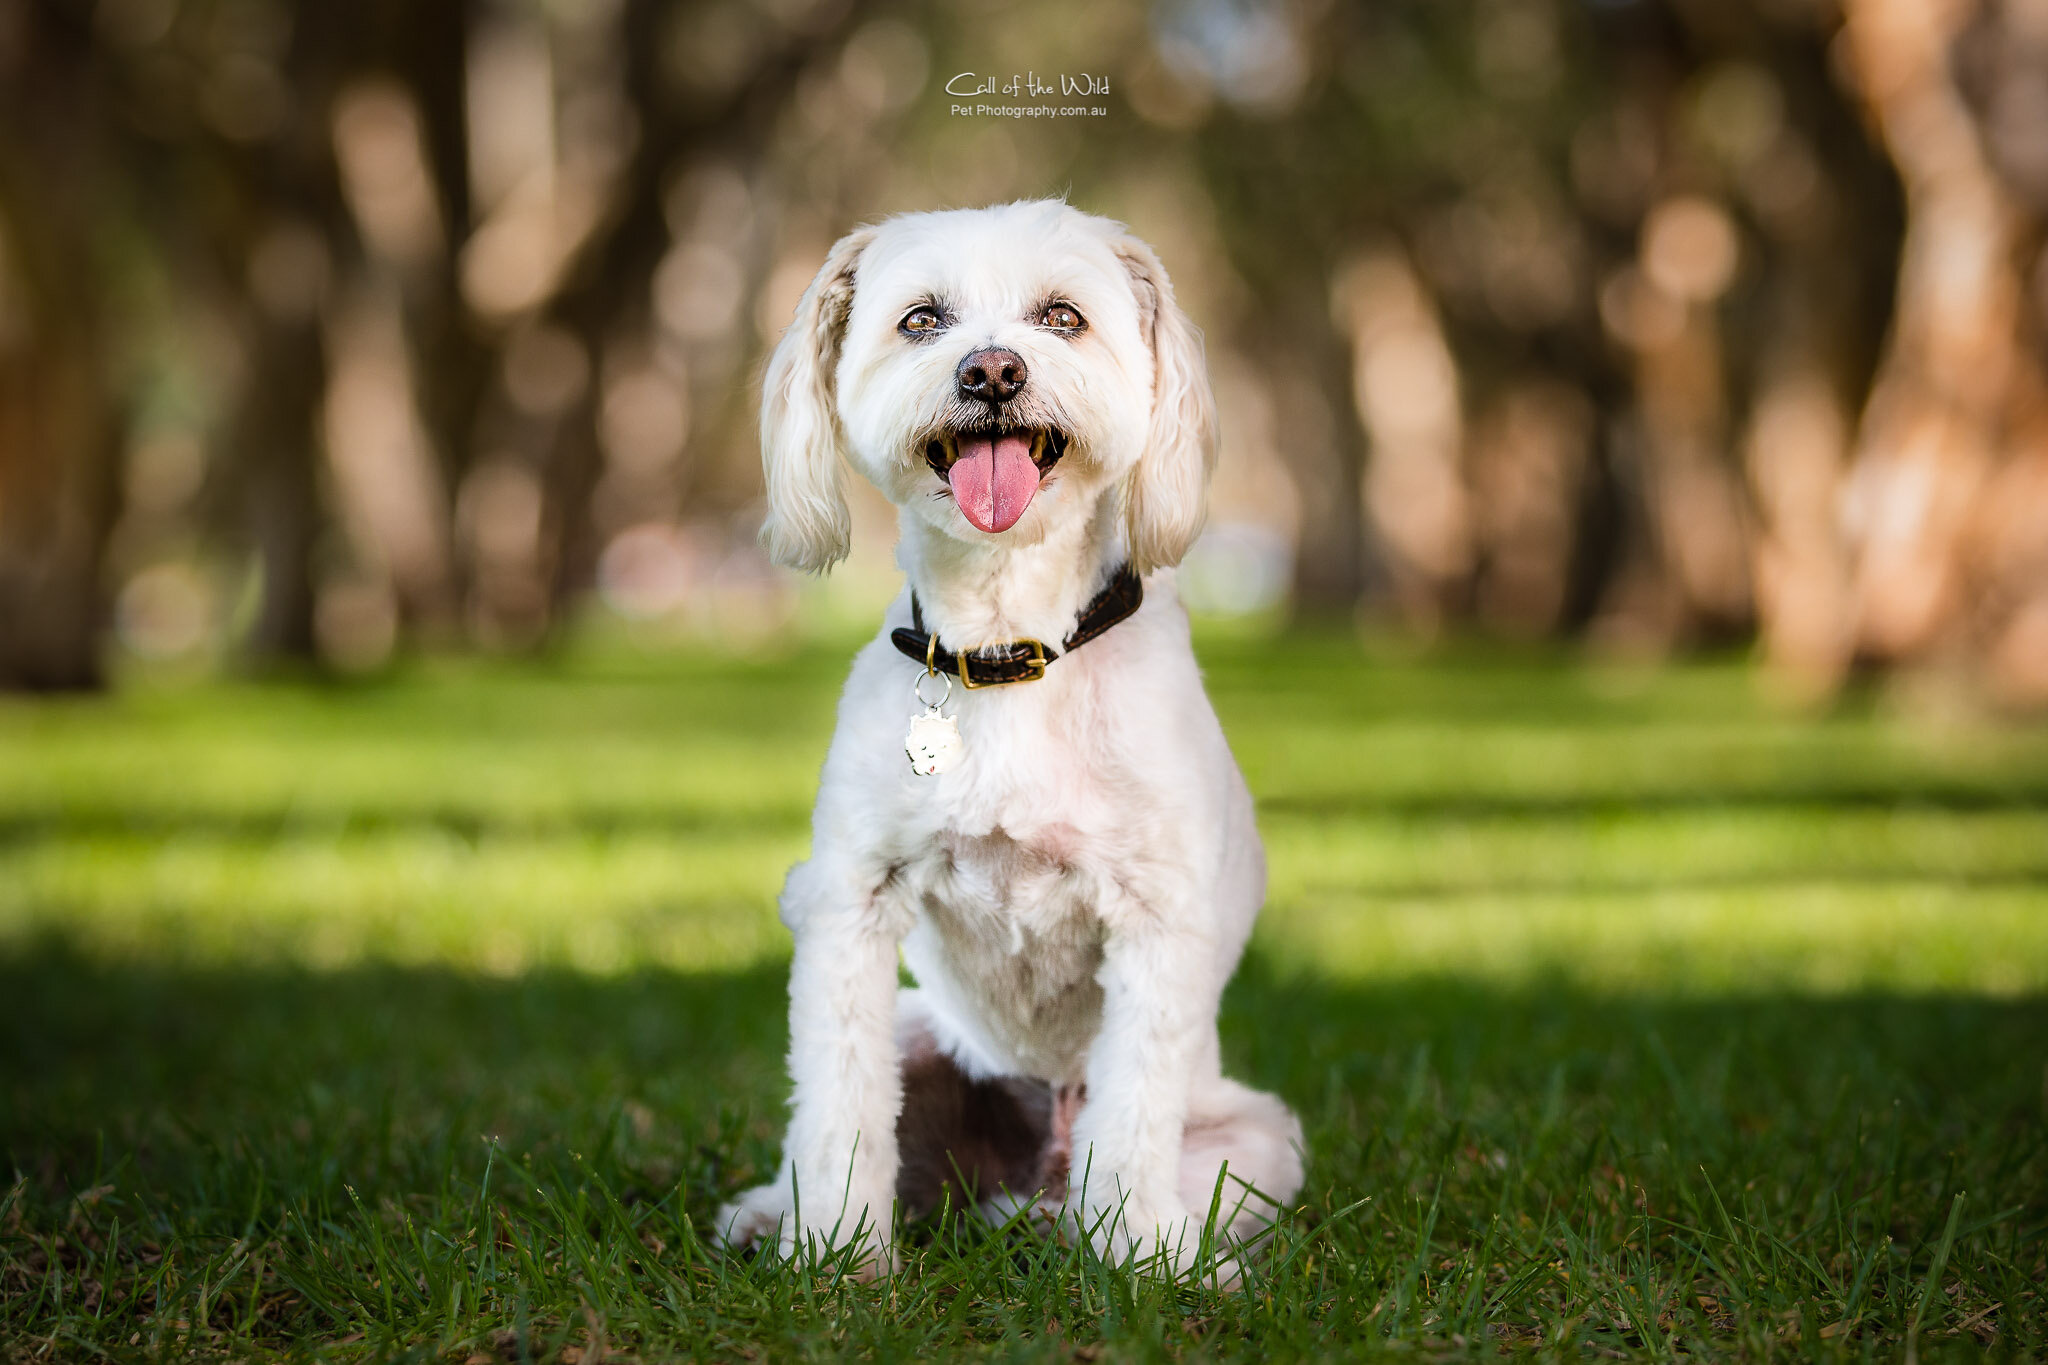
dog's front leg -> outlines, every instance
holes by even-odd
[[[1193,1263],[1203,1230],[1178,1193],[1178,1175],[1192,1071],[1205,1009],[1214,1007],[1198,984],[1205,978],[1206,942],[1185,916],[1149,904],[1112,921],[1099,979],[1104,991],[1102,1026],[1090,1050],[1086,1071],[1087,1096],[1073,1133],[1070,1198],[1097,1250],[1109,1255],[1163,1256],[1165,1268],[1177,1274]]]
[[[720,1232],[736,1246],[775,1232],[786,1255],[805,1243],[816,1249],[851,1248],[860,1276],[886,1274],[893,1266],[893,1200],[898,1164],[896,1129],[902,1094],[894,1021],[897,987],[897,950],[902,930],[871,895],[850,906],[837,898],[821,902],[806,896],[808,878],[793,873],[784,897],[784,916],[796,939],[789,986],[790,1070],[793,1086],[792,1113],[778,1182],[749,1192],[720,1214]]]

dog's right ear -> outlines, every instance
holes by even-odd
[[[801,298],[793,320],[775,350],[766,371],[761,414],[761,445],[769,511],[760,536],[772,559],[786,567],[821,573],[845,557],[850,547],[850,514],[845,498],[841,465],[843,438],[834,400],[834,376],[853,298],[858,261],[875,234],[864,227],[840,239]]]
[[[1130,565],[1140,574],[1179,563],[1198,535],[1205,520],[1207,488],[1216,458],[1216,417],[1200,332],[1178,306],[1167,274],[1150,246],[1126,234],[1110,244],[1127,272],[1139,309],[1139,324],[1152,350],[1155,366],[1153,409],[1144,452],[1124,482],[1123,509]]]

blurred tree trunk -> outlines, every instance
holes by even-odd
[[[244,648],[253,661],[311,661],[318,657],[316,552],[333,519],[321,492],[321,418],[331,373],[324,323],[338,298],[337,263],[360,260],[364,251],[343,196],[329,129],[337,95],[356,77],[393,67],[403,73],[420,106],[429,166],[444,221],[466,231],[468,195],[461,114],[465,4],[453,3],[418,12],[388,2],[380,7],[309,5],[295,8],[282,68],[290,83],[296,114],[276,136],[245,144],[211,138],[197,152],[221,192],[206,203],[226,308],[238,317],[247,370],[227,432],[228,463],[219,508],[261,565],[262,597]],[[474,340],[450,319],[459,307],[453,276],[444,259],[407,280],[423,420],[445,460],[461,459],[478,362]],[[162,211],[172,215],[190,209],[175,184]]]
[[[601,551],[591,505],[605,462],[598,427],[604,399],[604,367],[608,349],[648,326],[652,274],[673,241],[663,202],[674,178],[695,157],[727,156],[739,165],[755,165],[776,129],[775,112],[788,107],[804,74],[821,55],[835,50],[861,15],[852,7],[761,50],[748,71],[731,74],[728,91],[712,103],[679,106],[667,67],[670,7],[655,0],[625,0],[619,20],[623,91],[642,122],[611,211],[578,252],[568,278],[546,313],[578,337],[592,363],[592,381],[556,425],[543,482],[547,499],[545,522],[555,615],[592,582]]]
[[[229,459],[242,535],[255,551],[261,568],[262,597],[244,650],[255,661],[314,662],[318,656],[315,548],[329,520],[321,495],[319,422],[329,369],[321,318],[332,294],[334,262],[355,248],[325,129],[327,113],[350,58],[345,15],[331,6],[305,6],[296,16],[285,64],[303,113],[286,135],[249,152],[228,153],[233,171],[225,180],[243,190],[217,233],[223,273],[247,295],[241,306],[247,374],[230,430]]]
[[[20,197],[8,193],[12,211],[4,215],[16,259],[6,286],[27,293],[26,335],[0,347],[0,686],[61,691],[101,685],[100,634],[107,612],[100,568],[117,506],[115,468],[121,433],[101,376],[103,343],[89,283],[94,273],[61,234],[40,235],[19,210]]]
[[[1752,548],[1757,614],[1766,659],[1797,700],[1818,700],[1832,694],[1844,679],[1850,659],[1848,558],[1840,531],[1839,509],[1850,416],[1829,363],[1836,353],[1807,276],[1787,281],[1781,292],[1776,342],[1765,352],[1764,378],[1754,400],[1744,443],[1745,464],[1759,524]]]
[[[627,320],[646,318],[651,274],[668,245],[669,233],[662,205],[664,192],[695,132],[693,121],[673,110],[666,96],[661,57],[664,7],[649,0],[626,0],[619,20],[626,97],[645,121],[611,213],[582,249],[567,281],[548,311],[579,339],[591,365],[591,380],[555,426],[542,481],[545,498],[543,521],[551,619],[559,619],[573,597],[592,581],[601,550],[592,521],[592,499],[604,466],[599,431],[607,347]],[[737,82],[750,94],[750,81]]]
[[[311,661],[316,659],[314,547],[324,521],[317,481],[317,421],[326,375],[325,349],[316,316],[263,319],[252,331],[256,346],[247,392],[233,432],[233,451],[240,462],[246,523],[262,569],[262,598],[246,647],[253,659]]]
[[[1367,585],[1366,531],[1362,475],[1365,459],[1362,438],[1350,405],[1348,365],[1342,343],[1323,325],[1290,332],[1264,352],[1279,359],[1268,367],[1275,401],[1275,427],[1279,448],[1300,493],[1301,521],[1294,562],[1291,598],[1295,612],[1305,617],[1348,618],[1357,607]]]
[[[1659,203],[1645,220],[1638,263],[1630,283],[1628,338],[1634,353],[1636,407],[1641,426],[1646,500],[1661,570],[1672,591],[1670,628],[1678,639],[1690,641],[1726,636],[1749,625],[1752,611],[1747,507],[1734,469],[1728,458],[1730,397],[1717,303],[1735,275],[1739,237],[1724,207],[1705,196],[1682,196]]]
[[[393,62],[419,106],[424,157],[445,234],[446,250],[432,269],[408,275],[404,281],[403,304],[420,420],[446,490],[459,490],[476,454],[474,446],[480,410],[497,352],[469,311],[461,289],[460,254],[475,228],[466,106],[468,44],[476,6],[467,0],[444,0],[429,6],[398,5],[385,21]],[[457,602],[467,594],[460,555],[449,556],[450,594]]]
[[[1845,9],[1849,70],[1904,184],[1907,220],[1893,327],[1861,424],[1849,494],[1857,554],[1854,571],[1856,645],[1863,656],[1886,664],[1973,653],[2027,589],[1987,575],[1980,536],[1988,513],[1987,494],[2040,437],[2038,416],[2043,358],[2039,323],[2028,323],[2023,271],[2028,247],[2038,247],[2038,226],[1992,159],[1994,134],[1966,99],[1957,79],[1956,42],[1974,18],[2039,63],[2048,35],[2028,35],[2009,13],[1982,11],[1967,0],[1937,5],[1920,0],[1848,0]],[[2048,700],[2048,652],[2042,653],[2022,687]],[[2027,135],[2037,144],[2048,132],[2036,126]]]
[[[106,265],[96,258],[96,227],[109,155],[98,84],[90,69],[91,33],[42,7],[17,7],[0,77],[0,688],[79,689],[101,685],[100,634],[107,613],[101,567],[117,504],[116,467],[123,427],[109,393],[104,288]]]
[[[1407,625],[1430,634],[1468,609],[1474,563],[1474,525],[1464,466],[1465,435],[1460,377],[1435,302],[1401,250],[1382,247],[1342,267],[1332,290],[1335,317],[1351,345],[1350,396],[1358,425],[1370,442],[1361,491],[1351,500],[1363,507],[1376,543],[1384,549],[1395,605]],[[1362,541],[1363,526],[1351,533]]]

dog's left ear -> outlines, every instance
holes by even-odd
[[[834,376],[853,298],[858,262],[875,233],[864,227],[840,239],[799,302],[794,319],[771,357],[765,376],[761,412],[761,443],[769,512],[760,538],[777,564],[820,573],[847,556],[851,529],[841,467],[843,439],[834,396]]]
[[[1123,510],[1130,561],[1139,573],[1177,564],[1194,542],[1205,520],[1207,486],[1216,456],[1215,411],[1200,332],[1177,305],[1169,278],[1152,249],[1134,237],[1122,236],[1111,244],[1128,274],[1138,304],[1140,328],[1151,346],[1155,369],[1152,413],[1144,451],[1123,484]]]

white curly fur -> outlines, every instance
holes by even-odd
[[[1165,1252],[1165,1267],[1187,1266],[1225,1162],[1224,1234],[1250,1237],[1302,1183],[1299,1125],[1283,1103],[1221,1076],[1215,1012],[1264,896],[1264,862],[1249,795],[1202,688],[1171,572],[1200,529],[1213,453],[1213,407],[1200,343],[1154,253],[1116,223],[1045,201],[897,217],[850,234],[833,248],[767,369],[761,433],[770,509],[763,540],[781,563],[819,571],[845,556],[849,529],[838,464],[842,456],[899,507],[899,560],[909,583],[852,667],[820,783],[811,857],[788,874],[780,910],[796,941],[790,986],[791,1116],[780,1175],[720,1213],[725,1240],[852,1248],[868,1274],[891,1268],[901,1027],[911,1018],[970,1074],[1085,1083],[1087,1099],[1074,1123],[1068,1218],[1109,1254]],[[968,522],[920,452],[954,400],[954,368],[970,350],[1005,346],[1027,361],[1033,410],[1071,440],[1020,521],[998,534]],[[965,752],[942,776],[914,775],[902,749],[918,667],[890,646],[889,630],[909,624],[913,586],[928,626],[954,651],[1026,637],[1057,643],[1122,561],[1146,574],[1143,609],[1028,683],[953,694]],[[912,342],[896,326],[910,308],[935,299],[951,313],[942,336]],[[1077,336],[1037,325],[1048,297],[1072,303],[1088,323]],[[919,986],[898,990],[899,951]]]

